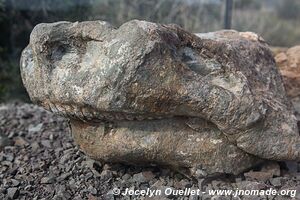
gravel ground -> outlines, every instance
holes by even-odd
[[[225,175],[216,177],[204,178],[189,178],[185,173],[155,166],[139,167],[120,165],[111,165],[94,161],[83,154],[73,142],[67,120],[52,114],[34,105],[21,103],[0,105],[0,199],[71,199],[75,200],[84,199],[94,200],[99,199],[186,199],[190,200],[207,199],[300,199],[300,182],[299,165],[295,162],[284,163],[270,162],[238,176]],[[265,190],[270,188],[296,190],[298,194],[293,198],[289,196],[249,196],[245,195],[240,197],[220,196],[209,195],[208,191],[212,189],[230,189],[235,190],[236,188],[243,189],[258,189]],[[126,187],[133,190],[150,188],[152,191],[157,190],[162,191],[162,195],[158,195],[153,198],[136,195],[113,195],[114,188],[118,188],[124,191]],[[199,189],[204,192],[199,195],[165,195],[164,191],[171,190],[175,191],[186,188]]]

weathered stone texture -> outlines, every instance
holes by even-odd
[[[222,173],[238,173],[258,163],[263,159],[282,160],[300,160],[300,142],[296,120],[286,94],[272,54],[264,41],[256,34],[247,32],[225,31],[201,34],[192,34],[175,25],[162,25],[143,21],[133,20],[116,29],[104,22],[99,21],[75,23],[63,22],[37,25],[32,32],[29,45],[23,52],[21,62],[22,78],[32,101],[54,112],[70,118],[75,139],[85,152],[97,159],[113,162],[140,163],[156,163],[202,170],[207,174]]]
[[[284,84],[286,89],[287,95],[291,100],[297,113],[296,113],[299,120],[300,118],[300,46],[295,46],[291,48],[290,48],[275,55],[275,59],[283,78]]]

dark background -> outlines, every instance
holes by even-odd
[[[225,0],[0,0],[0,102],[8,101],[18,99],[24,101],[29,101],[24,88],[23,88],[19,72],[19,60],[21,51],[28,43],[30,33],[35,25],[42,22],[67,21],[104,20],[116,26],[117,26],[131,19],[142,19],[155,22],[164,23],[175,23],[192,32],[205,32],[218,30],[224,28]],[[251,31],[259,33],[270,45],[275,46],[288,47],[300,44],[300,0],[233,0],[232,28],[241,31]]]

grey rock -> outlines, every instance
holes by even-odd
[[[126,181],[130,179],[131,177],[131,175],[129,174],[124,174],[122,177],[122,179]]]
[[[35,133],[40,131],[42,128],[43,124],[41,123],[35,126],[31,125],[28,127],[28,131],[31,133]]]
[[[64,154],[60,159],[59,163],[61,164],[65,164],[70,158],[70,154]]]
[[[112,179],[112,175],[113,176],[111,171],[109,170],[103,170],[100,175],[101,179],[106,180],[110,179],[111,177]]]
[[[115,196],[113,192],[113,190],[111,190],[107,192],[104,196],[105,199],[110,200],[114,200],[115,199],[114,195]]]
[[[19,195],[19,191],[17,187],[11,187],[13,188],[8,188],[7,191],[7,195],[9,199],[17,199]]]
[[[282,178],[281,177],[278,177],[270,179],[270,183],[274,186],[281,186],[282,184]]]
[[[237,182],[236,184],[238,189],[243,190],[259,190],[266,189],[266,185],[262,183],[254,181],[244,181],[240,182]]]
[[[14,159],[14,154],[10,153],[6,155],[5,156],[6,160],[10,162],[12,162]]]
[[[49,140],[42,140],[41,143],[42,145],[48,148],[51,148],[51,144]]]
[[[96,193],[97,195],[97,189],[93,188],[95,187],[90,186],[89,185],[88,190],[90,193],[95,195]]]
[[[50,184],[55,182],[56,180],[56,178],[55,177],[50,175],[51,176],[43,177],[40,182],[42,184]]]
[[[40,146],[38,142],[34,141],[30,146],[31,146],[33,152],[34,150],[34,152],[37,151],[40,147]]]
[[[11,139],[10,139],[5,135],[1,133],[0,134],[0,150],[2,150],[5,146],[9,146],[13,145],[13,143]]]
[[[67,173],[62,173],[57,179],[57,181],[62,181],[66,179],[73,174],[71,173],[73,172],[65,172]]]
[[[20,147],[27,146],[29,144],[24,138],[20,137],[16,137],[14,140],[15,145],[18,146],[22,146]]]
[[[178,189],[179,188],[180,189],[184,189],[188,187],[190,187],[190,182],[188,180],[184,179],[180,180],[179,182],[175,182],[174,187]]]
[[[232,31],[222,31],[204,34],[192,34],[175,25],[163,25],[142,21],[134,20],[124,24],[117,29],[105,22],[98,21],[77,23],[63,22],[36,25],[31,34],[29,46],[22,52],[21,65],[22,79],[32,101],[55,113],[70,118],[74,139],[87,154],[96,160],[134,164],[152,163],[190,168],[196,173],[198,168],[205,175],[212,175],[220,173],[230,173],[237,174],[261,162],[261,159],[280,160],[300,160],[300,138],[295,117],[291,105],[286,96],[281,78],[267,44],[257,34]]]
[[[145,172],[141,172],[137,174],[134,174],[132,178],[133,180],[134,181],[140,183],[148,182],[156,176],[150,171],[143,171]]]
[[[11,179],[12,184],[14,187],[19,186],[20,183],[21,182],[15,179]]]
[[[244,177],[245,176],[247,180],[251,180],[266,181],[271,178],[273,177],[273,173],[272,172],[256,171],[252,171],[244,173]]]

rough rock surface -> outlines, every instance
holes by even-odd
[[[75,140],[86,153],[95,159],[114,162],[137,163],[153,163],[166,164],[175,167],[188,167],[200,175],[207,175],[217,173],[238,173],[261,162],[259,158],[277,160],[300,160],[300,142],[296,120],[286,95],[271,52],[263,40],[254,33],[241,33],[234,31],[224,31],[195,35],[185,31],[176,25],[163,25],[134,20],[124,24],[117,29],[102,21],[74,23],[64,22],[37,25],[31,33],[30,44],[23,52],[21,62],[22,78],[32,101],[54,112],[70,118]]]
[[[211,178],[188,178],[182,172],[154,166],[140,167],[116,164],[110,165],[90,159],[74,144],[68,124],[68,120],[54,115],[35,105],[19,103],[17,104],[0,104],[0,133],[12,141],[9,145],[0,150],[0,200],[12,199],[31,200],[59,200],[64,199],[79,200],[83,199],[92,200],[112,200],[117,199],[124,200],[128,199],[145,200],[155,199],[159,200],[174,199],[203,200],[220,199],[224,200],[253,199],[273,199],[277,200],[300,199],[300,172],[297,168],[297,163],[291,163],[296,166],[294,170],[289,170],[281,163],[265,164],[249,172],[235,176],[224,175]],[[178,189],[190,188],[202,190],[201,195],[167,196],[157,196],[153,198],[138,196],[132,196],[112,195],[113,188],[118,188],[124,192],[126,188],[143,189],[149,188],[162,190],[167,188]],[[298,190],[293,199],[289,195],[283,196],[247,196],[239,195],[239,197],[209,195],[209,190],[214,189],[258,189],[266,190],[270,188],[279,189]]]
[[[300,118],[300,46],[295,46],[291,48],[290,48],[275,55],[275,59],[278,66],[282,75],[287,94],[288,96],[291,100],[294,106],[297,113],[297,117]]]

